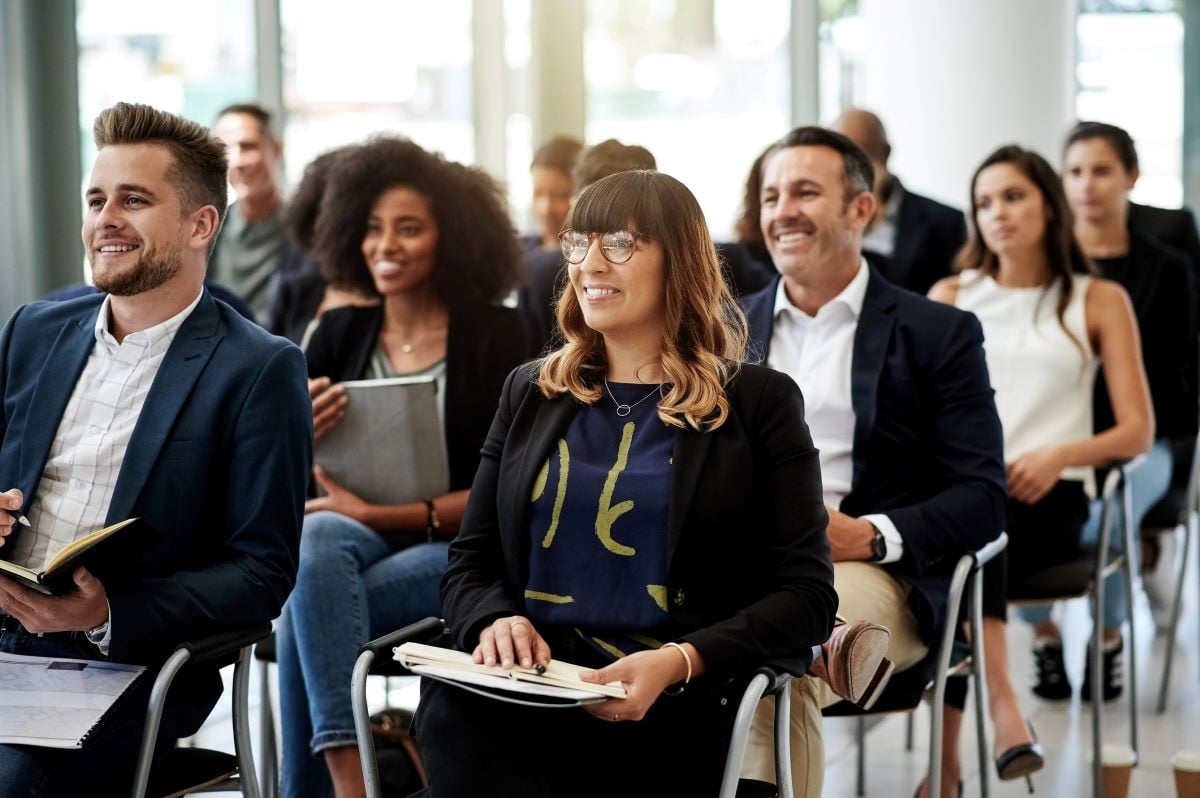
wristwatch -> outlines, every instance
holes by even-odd
[[[876,562],[880,562],[887,556],[887,549],[886,540],[882,532],[872,524],[874,531],[874,536],[871,543],[871,550],[872,554],[871,561]]]

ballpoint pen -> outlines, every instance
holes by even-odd
[[[30,527],[31,525],[27,518],[18,510],[6,510],[16,521],[17,523],[26,527]]]

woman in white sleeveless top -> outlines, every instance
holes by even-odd
[[[958,258],[962,273],[935,284],[930,297],[976,313],[984,329],[987,361],[1003,429],[1009,488],[1007,508],[1008,553],[985,569],[983,638],[990,708],[995,727],[996,765],[1001,780],[1027,776],[1044,765],[1042,750],[1022,716],[1008,675],[1005,632],[1007,584],[1020,584],[1028,574],[1076,557],[1091,495],[1095,493],[1093,468],[1145,452],[1151,444],[1154,424],[1135,321],[1127,295],[1117,283],[1091,276],[1092,268],[1073,238],[1071,214],[1054,169],[1036,153],[1009,145],[991,154],[973,176],[971,198],[974,225],[971,239]],[[965,679],[947,691],[944,783],[952,796],[959,776],[957,746],[965,695]],[[1092,395],[1099,360],[1103,359],[1116,425],[1093,435]]]

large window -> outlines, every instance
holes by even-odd
[[[1134,201],[1166,207],[1178,207],[1183,201],[1182,168],[1183,97],[1183,23],[1177,12],[1163,9],[1172,4],[1163,2],[1120,2],[1092,0],[1085,2],[1077,21],[1077,76],[1076,117],[1115,124],[1127,129],[1137,144],[1141,176],[1131,195]]]
[[[77,0],[79,99],[83,172],[87,174],[95,153],[91,137],[91,123],[101,110],[119,101],[143,102],[209,125],[223,105],[255,98],[256,86],[254,0],[215,0],[202,4],[180,0]]]
[[[322,152],[379,133],[401,134],[451,159],[471,163],[475,156],[471,91],[472,45],[470,0],[341,0],[333,5],[315,0],[281,0],[283,87],[287,121],[284,133],[287,174],[293,184],[309,161]]]
[[[790,2],[786,0],[651,0],[588,0],[585,48],[587,143],[592,144],[611,137],[650,148],[661,170],[681,179],[697,195],[716,238],[728,238],[739,206],[746,174],[759,152],[789,129],[789,60]]]

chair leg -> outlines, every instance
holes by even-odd
[[[1123,506],[1125,560],[1124,565],[1125,576],[1124,583],[1129,640],[1128,652],[1126,656],[1129,672],[1130,742],[1136,758],[1139,751],[1139,690],[1136,633],[1136,615],[1134,601],[1134,586],[1140,575],[1140,565],[1138,561],[1135,537],[1137,530],[1133,529],[1132,520],[1131,491],[1127,480],[1122,492]]]
[[[239,784],[244,798],[260,798],[260,794],[253,755],[249,719],[249,680],[253,646],[246,646],[242,650],[234,670],[232,701],[235,751],[239,769]]]
[[[1169,628],[1165,642],[1164,661],[1157,706],[1157,713],[1161,715],[1165,712],[1177,639],[1178,625],[1182,610],[1183,594],[1189,560],[1189,549],[1193,535],[1197,533],[1197,514],[1189,509],[1183,529],[1183,541],[1176,568],[1175,588],[1171,607]]]
[[[980,777],[980,795],[984,798],[988,798],[990,788],[989,751],[985,720],[986,694],[986,664],[984,658],[982,634],[982,574],[977,572],[971,582],[971,593],[968,606],[973,630],[971,644],[971,671],[975,689],[975,716],[978,764]]]
[[[267,661],[259,661],[260,683],[260,755],[261,762],[260,779],[260,790],[264,798],[277,798],[279,789],[278,754],[275,732],[273,702],[269,684],[270,667]]]
[[[1093,792],[1094,798],[1102,798],[1102,769],[1101,764],[1103,693],[1103,645],[1104,585],[1105,580],[1101,574],[1103,569],[1096,569],[1097,577],[1094,581],[1093,607],[1092,612],[1093,616],[1091,677],[1092,729],[1092,762]]]
[[[855,730],[857,755],[856,756],[856,796],[862,796],[866,795],[865,772],[866,722],[864,716],[857,716],[856,721],[856,726]]]
[[[375,655],[369,648],[360,653],[355,663],[352,675],[352,707],[361,762],[364,778],[366,798],[381,798],[382,792],[375,752],[366,697],[366,683]]]
[[[175,676],[190,657],[190,651],[185,648],[180,648],[173,653],[162,666],[153,684],[146,712],[146,716],[132,794],[133,798],[144,798],[153,761],[153,755],[168,692]]]
[[[914,751],[915,717],[915,711],[908,713],[906,723],[905,750],[909,752]]]

